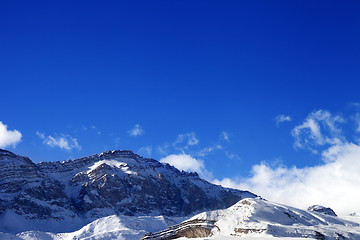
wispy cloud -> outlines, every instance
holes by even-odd
[[[351,102],[350,101],[349,106],[357,108],[360,108],[360,102]]]
[[[226,151],[225,154],[230,160],[241,160],[240,156],[234,153],[231,153]]]
[[[291,122],[292,120],[292,118],[288,115],[281,114],[279,115],[278,115],[274,118],[276,122],[277,126],[278,125],[283,122]]]
[[[142,147],[136,152],[140,155],[146,157],[151,157],[152,153],[152,146],[146,146]]]
[[[129,135],[135,137],[143,135],[145,133],[141,126],[138,124],[136,124],[133,129],[132,129],[128,131]]]
[[[157,147],[157,152],[161,155],[168,155],[169,153],[169,149],[170,145],[166,143]]]
[[[360,132],[360,113],[357,113],[350,118],[355,122],[356,126],[356,132]]]
[[[213,145],[215,146],[210,147],[206,147],[195,153],[196,156],[204,157],[216,150],[218,150],[223,149],[222,145],[218,144]]]
[[[224,143],[224,141],[229,142],[229,134],[226,132],[221,132],[219,136],[220,136],[214,144],[210,146],[199,148],[199,140],[194,132],[179,134],[173,144],[164,144],[157,147],[157,151],[162,155],[166,156],[160,160],[160,162],[169,164],[181,170],[186,171],[196,172],[203,178],[211,182],[214,179],[211,171],[206,168],[204,158],[216,151],[222,151],[226,157],[232,160],[240,160],[240,158],[237,154],[231,153],[226,150],[221,143]],[[172,152],[176,152],[175,154],[171,154]]]
[[[164,144],[157,147],[157,152],[164,156],[168,155],[175,156],[190,156],[194,159],[200,158],[204,158],[209,155],[216,151],[222,151],[226,157],[232,160],[238,160],[241,158],[237,154],[228,152],[222,144],[224,141],[228,143],[230,142],[229,134],[223,130],[219,136],[216,142],[212,145],[200,148],[199,147],[199,140],[194,132],[179,134],[176,139],[172,144]],[[209,179],[211,175],[211,171],[209,171],[204,167],[201,171],[202,176]],[[204,162],[205,161],[201,160],[202,164],[204,166]]]
[[[344,123],[345,121],[341,116],[337,115],[332,115],[329,111],[323,110],[319,110],[313,112],[309,114],[302,124],[297,126],[293,129],[291,133],[295,140],[294,147],[308,149],[316,153],[314,146],[319,146],[327,144],[337,144],[342,142],[343,138],[341,128],[337,127],[339,123]]]
[[[178,149],[185,150],[189,148],[189,146],[193,146],[198,144],[199,142],[199,141],[194,132],[189,133],[179,134],[176,140],[173,144],[173,147]]]
[[[14,147],[21,141],[22,135],[18,130],[8,130],[7,125],[3,124],[0,120],[0,148],[10,147]]]
[[[81,129],[84,131],[90,130],[95,131],[97,135],[101,135],[102,133],[99,128],[98,129],[95,125],[91,125],[90,127],[83,125],[81,125]]]
[[[92,128],[95,132],[96,131],[97,134],[100,135],[101,135],[101,131],[94,125],[91,125],[91,130]]]
[[[80,150],[82,148],[81,147],[78,143],[77,139],[72,137],[69,135],[61,134],[63,135],[55,137],[48,135],[50,136],[45,136],[45,134],[38,131],[37,130],[36,134],[39,138],[43,140],[43,144],[45,144],[51,147],[57,147],[70,151],[74,149],[76,149]]]
[[[224,131],[222,131],[220,135],[220,139],[226,142],[230,142],[230,138],[228,133]]]

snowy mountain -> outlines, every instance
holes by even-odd
[[[130,151],[110,151],[78,159],[61,162],[44,162],[35,164],[29,158],[20,156],[5,150],[0,150],[0,232],[17,233],[32,230],[56,232],[72,232],[97,219],[113,215],[140,216],[144,215],[153,216],[170,216],[174,217],[191,216],[198,212],[229,207],[241,199],[257,196],[249,192],[225,188],[210,183],[202,179],[195,173],[182,172],[167,164],[163,164],[153,159],[143,158]]]
[[[88,224],[77,231],[64,233],[58,233],[35,231],[30,231],[22,232],[17,234],[3,233],[0,232],[0,240],[63,240],[86,239],[96,239],[109,240],[114,239],[138,240],[148,232],[153,232],[161,230],[178,223],[184,220],[184,218],[156,216],[135,216],[113,215],[106,217],[100,218]]]
[[[312,211],[306,211],[271,202],[257,198],[244,199],[227,209],[205,212],[197,215],[187,220],[183,217],[143,216],[134,216],[114,215],[101,218],[90,223],[78,230],[73,232],[63,233],[57,233],[34,231],[23,232],[16,234],[0,233],[0,240],[59,240],[88,239],[109,240],[113,239],[130,240],[140,239],[145,240],[157,240],[184,239],[190,238],[216,240],[229,240],[238,239],[251,240],[272,239],[303,240],[315,239],[338,240],[342,239],[356,240],[360,239],[360,217],[353,216],[349,216],[344,219]]]
[[[170,165],[160,163],[153,159],[143,158],[130,151],[110,151],[78,159],[61,162],[44,162],[35,164],[29,159],[4,150],[0,150],[0,240],[26,240],[117,239],[131,240],[135,239],[152,240],[185,238],[216,239],[277,239],[281,238],[300,239],[360,239],[360,218],[356,216],[349,216],[345,219],[339,218],[331,209],[317,205],[312,206],[306,211],[267,201],[249,192],[225,188],[210,183],[200,178],[197,174],[180,171]]]
[[[144,240],[161,240],[175,239],[185,237],[189,238],[216,239],[245,238],[250,237],[266,239],[279,238],[334,239],[360,239],[360,224],[358,223],[321,213],[310,211],[306,211],[271,202],[258,198],[244,199],[232,206],[226,209],[206,212],[199,214],[179,224],[156,233],[149,233],[141,239]]]

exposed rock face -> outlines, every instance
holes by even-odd
[[[7,210],[13,209],[12,210],[21,215],[25,215],[31,219],[42,219],[51,217],[56,219],[63,214],[58,215],[58,213],[63,211],[63,208],[71,209],[71,204],[64,191],[64,187],[58,181],[50,179],[46,174],[42,173],[37,165],[32,162],[29,158],[19,156],[4,150],[0,150],[0,215]]]
[[[328,215],[333,216],[337,216],[335,212],[330,208],[325,207],[320,205],[313,205],[308,208],[308,211],[312,211]]]
[[[143,158],[130,151],[110,151],[78,159],[61,162],[44,162],[35,164],[28,158],[19,156],[8,151],[0,150],[0,214],[10,210],[29,219],[61,219],[65,217],[79,217],[91,220],[113,214],[144,215],[184,216],[201,211],[228,207],[245,197],[257,197],[250,192],[224,188],[201,179],[196,173],[181,172],[168,164],[163,164],[153,159]]]
[[[205,220],[189,220],[177,225],[175,225],[164,230],[156,233],[149,233],[144,236],[141,240],[166,240],[175,239],[183,237],[190,238],[204,238],[209,237],[214,226],[215,221]]]

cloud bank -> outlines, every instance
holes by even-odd
[[[319,156],[323,163],[319,165],[301,168],[278,165],[273,167],[264,162],[257,164],[252,167],[251,177],[243,179],[231,179],[227,178],[220,180],[213,180],[214,183],[223,185],[223,186],[249,190],[267,199],[305,209],[309,206],[315,204],[319,204],[333,208],[339,214],[348,214],[354,212],[360,212],[360,145],[350,142],[342,135],[341,124],[345,123],[345,119],[338,115],[334,115],[327,111],[323,110],[318,110],[309,114],[302,124],[298,125],[291,131],[295,141],[294,147],[308,150],[318,154],[317,147],[324,147]]]
[[[74,149],[76,149],[80,150],[82,148],[81,147],[78,143],[77,139],[72,137],[69,135],[64,135],[56,137],[50,136],[46,136],[42,133],[37,131],[36,133],[39,138],[43,140],[43,144],[47,145],[51,147],[57,147],[70,151]]]
[[[22,135],[18,130],[8,130],[6,125],[2,122],[0,120],[0,148],[13,147],[14,147],[21,141]]]
[[[252,171],[252,177],[238,181],[230,179],[217,180],[213,181],[224,186],[242,189],[247,189],[262,196],[267,199],[305,209],[309,206],[315,204],[319,204],[333,208],[339,214],[349,214],[353,212],[360,212],[360,193],[359,189],[360,183],[360,146],[352,143],[345,143],[347,144],[337,145],[330,148],[322,154],[324,162],[324,164],[318,166],[302,168],[279,166],[274,168],[264,163],[253,166]]]

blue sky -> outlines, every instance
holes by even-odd
[[[300,169],[324,164],[323,153],[340,144],[358,144],[359,133],[360,41],[360,5],[357,1],[117,1],[0,1],[0,77],[1,85],[0,106],[1,110],[0,143],[2,147],[29,157],[35,162],[72,159],[115,149],[130,149],[142,155],[160,160],[172,155],[194,159],[202,174],[209,179],[231,179],[233,183],[254,176],[254,167],[264,162],[274,170],[280,166],[290,169],[294,166]],[[313,126],[318,126],[321,135],[317,134]]]

